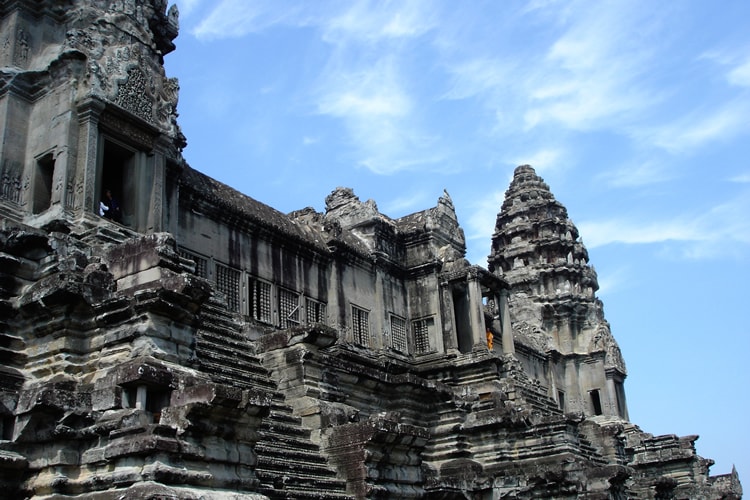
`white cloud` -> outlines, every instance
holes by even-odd
[[[560,149],[552,149],[547,148],[525,155],[518,155],[515,160],[511,162],[514,167],[527,164],[533,167],[538,175],[548,175],[552,172],[560,169],[564,167],[564,151]]]
[[[442,96],[447,99],[465,99],[489,92],[494,92],[505,86],[509,85],[512,79],[515,64],[507,60],[488,58],[476,58],[458,63],[449,68],[452,79],[449,90]]]
[[[383,40],[415,37],[420,36],[430,30],[434,25],[431,14],[434,10],[427,2],[419,0],[405,2],[379,2],[361,1],[353,3],[345,12],[339,14],[324,22],[324,39],[329,42],[339,44],[353,39],[362,41],[373,42]]]
[[[730,84],[743,87],[750,87],[750,56],[746,60],[733,68],[728,72],[727,77]]]
[[[747,54],[750,48],[746,46],[739,49],[735,48],[721,50],[717,49],[703,52],[698,58],[698,60],[706,60],[711,61],[720,66],[730,68],[726,73],[726,79],[728,84],[743,87],[750,87],[750,58]]]
[[[624,288],[627,288],[633,274],[631,269],[627,267],[621,267],[607,273],[606,275],[598,274],[597,280],[599,285],[599,289],[597,294],[600,298],[604,298],[608,295]]]
[[[750,172],[746,172],[748,173],[743,173],[733,177],[729,179],[730,182],[737,183],[750,183]]]
[[[703,146],[708,143],[727,140],[737,136],[750,133],[750,122],[747,117],[750,116],[750,100],[743,98],[740,98],[727,102],[720,107],[695,111],[676,121],[658,128],[646,129],[637,133],[644,141],[649,142],[672,153],[683,153]]]
[[[429,201],[430,195],[426,192],[422,190],[410,192],[404,196],[395,198],[389,201],[383,206],[382,213],[392,217],[399,217],[419,210],[423,210],[426,205]]]
[[[663,242],[672,240],[681,241],[698,241],[705,236],[694,223],[686,219],[679,220],[657,221],[643,222],[645,221],[620,218],[603,221],[595,221],[578,223],[579,232],[587,247],[594,248],[614,243],[635,244],[646,244]]]
[[[654,54],[647,42],[650,24],[645,12],[634,3],[615,3],[577,4],[579,11],[571,19],[566,31],[551,45],[541,66],[527,81],[527,93],[530,104],[523,117],[527,129],[553,122],[575,130],[618,127],[646,108],[656,98],[642,85],[640,76],[646,73],[652,63]],[[645,41],[641,43],[639,37],[631,37],[636,27]]]
[[[614,170],[603,172],[597,175],[597,179],[612,187],[623,188],[628,188],[644,186],[667,181],[674,177],[663,164],[653,161],[644,161],[631,163]]]
[[[210,11],[190,32],[199,39],[237,38],[248,34],[260,31],[276,24],[304,25],[307,21],[308,15],[307,5],[303,3],[285,3],[282,7],[279,3],[269,0],[257,0],[251,3],[244,0],[219,0]]]
[[[502,202],[504,198],[504,191],[489,192],[484,196],[480,197],[469,207],[471,211],[466,221],[460,221],[462,225],[466,230],[467,248],[467,258],[470,262],[482,265],[486,265],[486,261],[491,249],[491,237],[494,231],[497,215],[501,208]]]
[[[410,169],[420,165],[435,163],[441,160],[443,154],[434,137],[422,131],[417,118],[413,114],[413,99],[405,90],[397,59],[393,57],[387,57],[373,63],[366,68],[355,71],[345,67],[341,69],[332,69],[326,72],[320,86],[317,111],[322,114],[342,119],[355,152],[358,163],[376,173],[391,174],[404,169]]]
[[[746,257],[750,244],[750,218],[745,214],[750,213],[750,193],[743,193],[737,197],[714,207],[701,214],[659,220],[654,218],[647,221],[638,219],[620,218],[603,221],[590,221],[579,223],[578,227],[582,238],[588,249],[611,244],[659,244],[670,245],[671,251],[682,258],[701,259],[723,256]]]

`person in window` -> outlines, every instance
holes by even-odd
[[[106,189],[102,200],[100,203],[100,215],[116,222],[121,223],[122,217],[120,206],[117,200],[114,198],[110,189]]]

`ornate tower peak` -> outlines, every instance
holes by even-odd
[[[607,365],[616,367],[624,374],[625,368],[605,320],[602,305],[595,295],[598,285],[596,273],[588,263],[588,252],[580,239],[578,230],[568,216],[566,208],[556,200],[549,187],[530,165],[523,165],[515,168],[514,177],[505,195],[501,210],[497,217],[488,264],[491,271],[505,279],[510,286],[512,299],[510,306],[514,323],[522,329],[544,332],[547,349],[565,354],[588,353],[603,349],[608,345],[613,345],[611,356],[607,356]]]

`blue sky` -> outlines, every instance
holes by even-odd
[[[189,142],[184,154],[190,165],[283,212],[310,206],[323,212],[325,197],[337,186],[352,187],[361,200],[374,199],[383,213],[395,218],[435,205],[444,188],[450,193],[467,236],[468,259],[485,267],[496,214],[517,164],[532,164],[578,226],[598,274],[606,314],[629,366],[626,388],[631,420],[651,434],[699,435],[698,452],[717,461],[711,473],[728,473],[734,463],[746,482],[750,481],[750,390],[750,320],[747,315],[750,284],[750,4],[747,0],[657,2],[651,1],[485,1],[409,0],[393,1],[181,0],[178,50],[165,57],[168,76],[180,79],[179,121]]]

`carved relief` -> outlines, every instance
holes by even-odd
[[[606,352],[605,361],[605,366],[614,367],[623,373],[627,373],[621,351],[610,330],[606,323],[599,324],[599,326],[589,346],[589,352],[604,351]]]
[[[6,159],[4,162],[2,177],[2,189],[1,194],[3,199],[10,201],[17,204],[21,204],[23,187],[20,163]]]
[[[549,349],[549,338],[543,330],[537,326],[524,322],[513,323],[514,338],[523,344],[534,349],[539,352],[544,353]]]
[[[140,68],[131,68],[128,72],[128,77],[125,83],[119,87],[117,96],[115,100],[116,104],[149,122],[153,124],[153,112],[152,103],[148,91],[148,82],[146,77]]]
[[[161,123],[170,123],[171,119],[176,118],[176,108],[178,99],[179,85],[176,78],[165,79],[160,95],[162,102],[158,109],[158,118]]]
[[[21,66],[25,66],[28,60],[29,54],[30,39],[29,36],[21,26],[17,32],[16,47],[14,61],[15,64]]]
[[[100,125],[103,125],[114,132],[129,139],[137,144],[144,149],[149,150],[154,149],[154,137],[136,126],[109,113],[104,113],[100,118]]]
[[[10,54],[11,47],[11,43],[10,36],[6,35],[3,42],[2,50],[2,54],[4,61],[5,59],[6,61]]]

